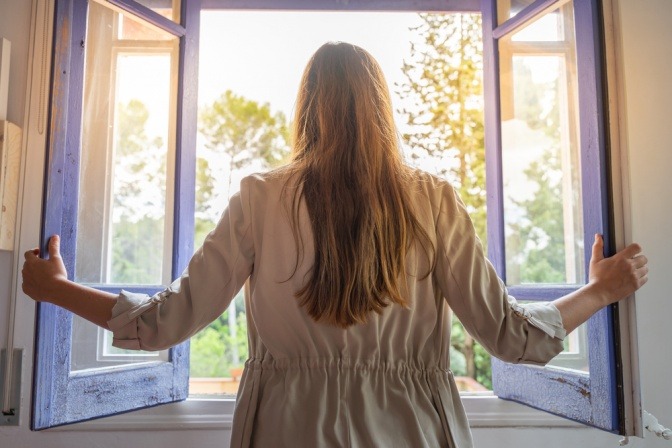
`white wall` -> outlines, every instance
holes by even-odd
[[[30,7],[31,2],[16,0],[0,0],[0,37],[10,40],[12,45],[10,69],[10,79],[7,118],[11,122],[21,125],[24,115],[24,109],[26,86],[26,73],[28,62],[28,38]],[[0,250],[0,347],[6,347],[7,310],[4,306],[10,293],[12,273],[13,256],[11,252]]]
[[[672,75],[672,28],[668,23],[672,15],[672,3],[668,0],[617,0],[620,6],[627,113],[628,148],[630,161],[629,172],[631,190],[633,239],[642,244],[651,263],[650,282],[640,293],[637,308],[643,399],[644,407],[656,415],[668,426],[672,425],[672,383],[668,380],[672,371],[672,326],[670,320],[672,309],[668,284],[672,263],[672,239],[668,236],[672,226],[671,186],[667,179],[672,178]],[[31,432],[28,428],[30,397],[29,375],[23,375],[21,425],[17,427],[0,427],[0,447],[118,447],[135,446],[176,448],[185,446],[223,447],[228,445],[228,432],[211,430],[86,432],[60,431]],[[610,448],[618,446],[618,437],[591,429],[559,429],[540,428],[474,429],[476,447],[558,448],[563,447]],[[28,60],[29,26],[31,2],[26,0],[0,0],[0,36],[10,39],[13,45],[8,118],[19,125],[23,123]],[[12,282],[12,253],[0,252],[0,347],[5,347],[6,341],[8,300]],[[23,324],[16,329],[18,345],[26,351],[26,369],[31,370],[32,328]],[[649,437],[645,440],[631,440],[630,447],[672,447],[672,443]],[[23,322],[32,313],[33,305],[23,297],[19,297],[19,314]],[[31,166],[30,170],[41,172],[42,166]],[[37,242],[37,235],[33,235],[30,240]],[[38,212],[32,219],[39,221]]]

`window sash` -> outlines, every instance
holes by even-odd
[[[48,303],[39,303],[37,308],[36,357],[33,388],[34,394],[31,428],[37,430],[174,401],[186,399],[188,391],[189,342],[171,348],[168,362],[150,362],[110,369],[76,372],[70,372],[70,351],[72,335],[72,313]],[[62,258],[72,279],[75,272],[79,169],[79,151],[81,146],[83,77],[85,57],[84,47],[88,9],[88,0],[56,0],[55,27],[51,121],[45,180],[44,210],[40,246],[46,252],[48,237],[60,233]],[[177,101],[176,143],[174,189],[174,214],[172,278],[177,277],[186,267],[193,250],[193,195],[195,182],[196,104],[196,90],[198,47],[199,1],[183,1],[181,15],[183,24],[179,25],[141,5],[126,1],[112,1],[106,4],[180,37]],[[164,286],[93,285],[117,294],[121,288],[152,294]]]
[[[623,417],[619,410],[624,398],[618,393],[620,376],[615,348],[615,305],[597,312],[588,322],[589,358],[589,374],[550,367],[544,368],[508,364],[493,359],[493,386],[495,394],[502,398],[513,400],[605,430],[624,434]],[[594,233],[605,235],[605,252],[612,253],[612,236],[610,223],[606,155],[606,139],[603,120],[604,115],[602,84],[601,50],[598,32],[600,19],[597,1],[574,1],[574,10],[579,91],[581,174],[583,198],[584,245],[592,243]],[[496,24],[496,0],[483,0],[483,9],[486,111],[486,174],[488,194],[488,228],[489,256],[501,277],[506,278],[505,268],[502,171],[498,38],[510,35],[530,21],[564,2],[549,0],[539,0],[500,26]],[[513,295],[523,300],[552,300],[576,289],[570,285],[517,285],[508,288]],[[587,246],[584,250],[584,261],[587,273],[591,252]]]

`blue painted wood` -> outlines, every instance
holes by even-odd
[[[516,15],[494,29],[492,34],[494,39],[499,39],[504,36],[512,34],[528,24],[532,20],[543,15],[544,12],[555,7],[559,2],[559,0],[535,0],[535,1],[523,9]]]
[[[400,11],[423,12],[480,12],[480,0],[202,0],[202,9],[258,10],[292,10],[325,11]]]
[[[182,23],[189,31],[180,41],[180,62],[178,78],[177,133],[175,195],[173,247],[173,278],[177,278],[186,268],[193,253],[195,217],[196,148],[197,123],[198,115],[197,105],[198,95],[198,65],[201,4],[200,0],[183,0],[181,12]],[[171,349],[171,361],[175,367],[173,379],[173,395],[180,399],[186,399],[188,395],[189,367],[189,341]]]
[[[106,0],[106,1],[131,15],[139,17],[161,29],[175,36],[181,37],[186,34],[185,28],[181,25],[159,14],[148,7],[131,0]],[[182,0],[183,3],[189,3],[189,0]]]
[[[170,350],[170,362],[148,363],[109,370],[98,370],[86,374],[70,372],[70,357],[72,322],[72,313],[49,304],[38,304],[33,399],[32,429],[37,430],[187,398],[188,391],[189,347],[188,341]],[[41,247],[45,250],[48,237],[53,234],[61,234],[61,251],[70,276],[74,276],[77,227],[82,88],[84,69],[84,49],[87,14],[87,0],[57,0],[56,5],[53,87],[47,162],[45,169],[45,187]],[[191,203],[191,223],[179,217],[182,236],[190,241],[193,237],[193,208],[194,194],[192,177],[191,183],[185,182],[178,196],[182,207],[176,207],[176,222],[180,212],[188,214]],[[192,34],[198,36],[198,2],[184,2],[183,17]],[[152,294],[164,287],[151,285],[139,286],[104,285],[101,289],[117,292],[121,288],[131,291]],[[190,243],[185,246],[176,246],[178,253],[174,258],[173,272],[178,271],[176,259],[184,266],[192,252]],[[195,116],[195,95],[180,103],[182,109]],[[185,46],[193,55],[197,50],[198,38]],[[195,82],[196,69],[192,61],[189,70],[191,82]],[[179,163],[190,164],[179,159]]]
[[[621,432],[617,388],[617,373],[614,346],[615,342],[612,310],[606,307],[588,321],[589,376],[551,368],[545,369],[508,364],[493,359],[493,389],[498,396],[516,401],[612,432]],[[582,187],[586,274],[591,253],[589,249],[595,232],[605,234],[605,243],[610,244],[609,206],[603,99],[599,32],[600,26],[597,0],[574,1],[574,13],[576,30],[580,120]],[[484,36],[491,39],[491,45],[484,44],[484,52],[496,50],[496,37],[502,37],[518,30],[521,24],[527,23],[533,16],[528,14],[489,36],[486,31],[495,27],[495,1],[484,0]],[[520,300],[533,300],[537,296],[544,296],[551,300],[555,294],[567,292],[561,287],[534,285],[519,285],[508,290]],[[537,1],[532,6],[536,13],[546,12],[552,1]],[[500,122],[492,117],[490,128],[486,120],[486,132],[500,134]],[[492,97],[486,95],[486,110],[498,105]],[[495,212],[501,214],[501,204],[493,203]],[[499,215],[487,224],[500,225]],[[492,232],[497,237],[502,233],[496,227]],[[492,56],[486,55],[485,61],[491,60]],[[494,208],[488,203],[489,212]],[[493,186],[500,189],[501,183]],[[611,246],[605,249],[610,254]],[[491,136],[492,141],[497,142],[495,137]]]
[[[590,375],[558,369],[534,367],[511,364],[492,358],[493,380],[497,379],[495,394],[501,398],[518,402],[579,422],[594,425],[594,417],[592,413],[591,402],[592,393]]]
[[[523,301],[549,301],[554,300],[577,290],[580,286],[572,285],[547,285],[542,284],[538,285],[527,285],[507,286],[508,293],[517,299]]]
[[[611,230],[609,222],[609,203],[608,167],[606,157],[605,109],[603,104],[601,43],[599,33],[601,20],[597,1],[578,1],[574,6],[577,48],[577,67],[579,94],[581,157],[584,227],[586,247],[592,244],[594,233],[604,234],[607,254],[611,252]],[[602,310],[590,319],[588,326],[589,350],[589,363],[591,374],[592,404],[597,426],[613,432],[624,430],[620,427],[618,386],[614,342],[614,325],[612,308],[608,307]],[[586,267],[590,260],[591,253],[586,249],[585,254]]]
[[[177,112],[178,116],[177,137],[175,180],[175,204],[173,250],[173,278],[178,277],[186,268],[193,252],[195,205],[196,154],[198,78],[198,62],[199,34],[191,32],[180,41],[180,63],[178,79],[178,97]],[[192,0],[184,3],[181,16],[184,23],[191,30],[200,28],[200,0]]]
[[[62,211],[70,206],[64,203],[71,181],[68,163],[72,160],[71,154],[72,134],[68,134],[69,116],[79,111],[81,116],[81,109],[70,97],[81,98],[82,70],[77,70],[76,61],[82,63],[84,50],[80,42],[84,40],[84,31],[86,16],[86,4],[69,1],[57,1],[55,9],[55,28],[57,32],[54,41],[52,77],[53,81],[52,100],[49,125],[48,148],[45,169],[45,183],[42,230],[40,244],[42,255],[48,254],[47,245],[49,237],[54,234],[61,234],[64,238],[61,245],[63,259],[71,274],[74,260],[74,251],[66,245],[73,245],[71,222],[62,220]],[[54,414],[54,391],[63,386],[63,378],[57,370],[63,362],[63,354],[60,350],[65,342],[62,330],[62,310],[48,303],[37,303],[37,313],[34,371],[33,380],[33,411],[30,426],[35,429],[47,428]],[[77,7],[84,9],[82,16],[75,20],[72,10]]]
[[[501,116],[499,86],[499,55],[497,41],[493,38],[492,33],[496,25],[496,0],[482,0],[483,58],[484,63],[483,76],[485,106],[484,111],[485,143],[486,173],[487,232],[488,242],[488,257],[501,278],[506,278],[505,242],[504,223],[501,136],[498,130],[501,124]]]

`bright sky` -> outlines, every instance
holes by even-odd
[[[206,11],[201,14],[199,68],[199,108],[211,103],[228,89],[249,99],[262,103],[269,103],[272,111],[282,111],[291,120],[301,75],[312,54],[324,43],[330,41],[344,41],[360,46],[372,54],[382,67],[389,85],[395,110],[401,106],[393,85],[404,81],[401,69],[404,59],[409,57],[411,40],[418,40],[409,28],[421,24],[418,14],[410,13],[249,11]],[[197,151],[209,160],[217,182],[214,216],[226,205],[229,196],[237,191],[240,178],[261,168],[251,166],[233,173],[230,192],[227,187],[229,174],[221,157],[209,156],[200,137]]]
[[[414,13],[310,12],[208,11],[201,14],[199,101],[201,106],[212,102],[227,89],[256,101],[270,104],[273,111],[281,110],[291,118],[301,74],[311,55],[326,41],[344,41],[361,46],[372,54],[382,66],[393,93],[393,83],[403,81],[401,69],[403,59],[408,57],[412,33],[408,28],[420,24],[418,15]]]

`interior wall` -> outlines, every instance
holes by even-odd
[[[622,47],[625,87],[627,147],[629,164],[632,233],[633,239],[642,245],[650,262],[650,282],[638,293],[637,313],[643,406],[668,427],[672,427],[672,385],[669,380],[672,369],[672,327],[670,319],[672,315],[672,295],[670,291],[670,273],[672,269],[672,240],[669,236],[672,225],[672,202],[670,198],[670,175],[672,171],[672,127],[669,120],[672,115],[672,29],[669,25],[669,19],[672,15],[672,3],[668,0],[649,0],[643,1],[619,0],[621,23]],[[672,446],[672,441],[662,442],[654,446]]]
[[[10,76],[7,115],[7,120],[21,126],[23,121],[26,87],[26,74],[28,62],[28,38],[31,2],[19,0],[0,0],[0,38],[7,38],[11,43]],[[6,347],[7,309],[8,299],[12,285],[13,252],[0,250],[0,348]]]
[[[669,81],[672,68],[672,29],[667,23],[672,15],[672,3],[668,0],[616,0],[621,10],[622,59],[624,66],[628,144],[632,232],[634,240],[642,244],[651,263],[650,281],[639,294],[637,312],[643,400],[644,406],[668,426],[672,426],[672,385],[666,380],[672,368],[672,349],[667,345],[672,339],[672,305],[668,285],[669,273],[672,269],[672,241],[668,236],[672,223],[672,207],[669,197],[669,179],[672,172],[672,127],[669,123],[672,101],[672,85]],[[22,414],[20,427],[0,427],[0,447],[29,448],[39,446],[58,448],[120,447],[133,446],[176,448],[185,446],[228,447],[228,431],[205,430],[153,431],[75,431],[49,430],[33,433],[28,428],[30,397],[30,376],[25,374],[22,386]],[[477,447],[558,448],[562,447],[611,448],[618,445],[618,437],[594,429],[525,428],[488,429],[478,428],[473,431]],[[13,45],[10,87],[9,119],[19,125],[23,123],[27,74],[31,2],[26,0],[0,0],[0,36],[10,39]],[[0,347],[4,348],[7,326],[6,313],[12,282],[12,253],[0,252]],[[16,330],[18,345],[26,351],[26,369],[31,370],[32,346],[32,327],[20,324]],[[645,440],[631,439],[629,447],[671,447],[672,443],[649,437]],[[33,309],[32,303],[20,295],[18,311],[23,322]],[[42,166],[30,166],[28,177],[28,187],[41,176]],[[41,148],[28,148],[29,152],[40,152]],[[39,221],[39,212],[32,219]]]

